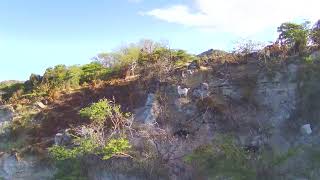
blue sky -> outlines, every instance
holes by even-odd
[[[274,40],[276,27],[273,23],[250,28],[255,31],[249,31],[233,21],[229,15],[224,15],[220,18],[210,11],[219,12],[215,9],[205,8],[209,6],[216,7],[224,4],[216,0],[160,0],[156,1],[146,0],[66,0],[0,0],[0,81],[9,79],[26,80],[31,73],[43,74],[46,68],[59,64],[71,65],[76,64],[82,64],[90,62],[90,58],[101,52],[108,52],[124,44],[139,41],[140,39],[167,40],[171,47],[185,49],[192,53],[199,53],[211,48],[224,49],[231,49],[235,41],[240,38],[250,38],[265,41]],[[233,25],[235,30],[228,30]],[[246,12],[241,17],[246,18]],[[255,21],[249,18],[250,22]],[[226,0],[231,2],[235,0]]]

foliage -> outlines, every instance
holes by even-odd
[[[56,166],[57,170],[55,174],[54,175],[54,179],[57,180],[87,180],[88,178],[85,170],[83,165],[80,160],[74,159],[67,159],[69,160],[65,160],[56,162]]]
[[[282,154],[274,156],[271,163],[273,167],[274,166],[278,166],[284,163],[289,159],[292,157],[296,156],[299,151],[299,148],[290,148],[288,151]]]
[[[82,117],[89,118],[90,120],[99,124],[103,124],[107,117],[113,116],[112,115],[113,111],[113,107],[112,107],[107,99],[102,99],[98,101],[100,102],[94,103],[90,106],[82,109],[80,110],[80,114]]]
[[[49,87],[58,88],[63,87],[65,80],[65,79],[67,72],[68,71],[66,66],[64,65],[58,65],[53,68],[48,68],[45,72],[43,78],[43,83],[47,83],[51,86]]]
[[[86,83],[91,82],[95,80],[102,79],[102,80],[107,78],[112,72],[113,71],[109,68],[104,67],[101,63],[97,62],[92,62],[92,63],[84,65],[81,68],[82,72],[80,81],[81,83],[88,82]]]
[[[241,148],[237,147],[233,139],[227,136],[222,136],[221,139],[212,146],[209,145],[200,147],[194,151],[191,155],[187,156],[185,160],[189,163],[193,165],[202,175],[207,176],[213,178],[225,177],[226,178],[245,180],[251,179],[255,179],[256,175],[254,168],[250,163],[250,158],[248,154]]]
[[[102,99],[97,102],[98,103],[94,103],[90,106],[82,109],[79,112],[82,117],[90,119],[94,124],[99,126],[102,127],[105,123],[106,121],[106,125],[110,124],[114,131],[115,130],[119,130],[126,124],[127,120],[131,115],[130,113],[125,113],[121,112],[121,109],[120,105],[116,105],[115,103],[110,101],[106,99]]]
[[[49,154],[50,152],[52,158],[56,161],[63,161],[73,159],[81,159],[84,155],[95,154],[97,155],[100,154],[103,156],[102,160],[107,160],[111,158],[112,156],[121,154],[125,154],[127,150],[129,150],[131,147],[128,140],[124,138],[114,139],[110,139],[106,144],[104,147],[99,147],[99,143],[97,142],[92,138],[78,138],[76,141],[79,145],[72,148],[62,147],[64,146],[55,145],[49,148]]]
[[[308,26],[309,22],[306,22],[302,24],[288,23],[284,23],[279,27],[278,28],[278,32],[280,33],[278,39],[282,44],[287,45],[292,49],[294,53],[298,53],[301,54],[305,52],[307,46],[309,33]]]
[[[69,159],[72,159],[76,157],[77,156],[75,151],[73,150],[68,149],[62,146],[55,145],[53,146],[48,149],[50,154],[55,161],[61,161]]]
[[[10,82],[12,81],[8,82],[2,83],[0,85],[0,92],[2,91],[5,94],[1,95],[1,93],[0,96],[2,96],[2,100],[7,101],[11,98],[16,99],[20,97],[24,91],[25,90],[25,86],[24,83],[14,81]]]
[[[131,147],[128,140],[123,138],[118,138],[120,139],[112,139],[109,141],[108,142],[102,150],[103,158],[104,160],[108,160],[109,159],[114,155],[119,154],[123,154]]]

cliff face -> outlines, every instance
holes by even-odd
[[[239,147],[252,147],[259,148],[266,147],[275,154],[284,154],[294,147],[319,145],[319,124],[318,120],[320,103],[318,93],[320,89],[319,84],[318,68],[312,65],[299,63],[293,60],[280,64],[262,67],[255,61],[251,61],[241,64],[234,64],[210,65],[191,70],[185,69],[180,70],[175,73],[177,81],[164,83],[159,83],[150,82],[148,87],[137,82],[132,83],[128,86],[118,87],[123,90],[111,91],[118,93],[112,94],[104,93],[111,97],[115,95],[127,110],[134,113],[135,121],[143,125],[162,129],[176,138],[171,147],[177,146],[172,155],[168,160],[170,177],[178,179],[192,179],[193,173],[180,157],[191,152],[198,146],[212,142],[218,134],[232,134],[237,138]],[[28,177],[34,166],[30,161],[25,161],[26,171],[19,171],[19,176],[16,169],[7,167],[20,167],[19,162],[10,160],[14,157],[6,154],[0,157],[0,177],[7,179],[20,179]],[[300,173],[294,173],[295,169],[308,164],[308,160],[303,153],[291,159],[287,164],[279,167],[279,171],[287,173],[284,178],[299,177]],[[90,167],[90,173],[93,179],[111,179],[115,177],[122,179],[141,179],[141,177],[122,175],[116,175],[108,170]],[[301,132],[301,127],[309,123],[313,132],[309,135]],[[179,95],[177,89],[179,85],[183,88],[188,88],[188,96]],[[139,148],[140,141],[144,141],[143,137],[135,137],[134,147]],[[46,176],[53,175],[49,171]],[[97,97],[103,94],[96,93]],[[71,97],[70,102],[74,101]]]

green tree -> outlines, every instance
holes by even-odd
[[[87,64],[81,67],[82,73],[80,82],[82,83],[87,82],[91,82],[95,80],[101,79],[103,80],[107,78],[111,73],[112,72],[110,68],[107,68],[103,66],[104,65],[96,61],[89,64]]]
[[[294,54],[296,53],[303,54],[305,51],[307,46],[309,33],[308,27],[309,23],[308,21],[302,24],[288,23],[284,23],[279,27],[278,28],[278,32],[280,33],[278,39],[281,43],[282,45],[286,45],[290,47]]]
[[[59,88],[63,86],[64,85],[67,71],[68,71],[66,66],[64,65],[58,65],[53,68],[48,68],[45,72],[43,78],[43,83],[47,83],[48,84],[53,88]]]
[[[72,66],[70,67],[69,67],[65,77],[65,80],[66,82],[69,86],[74,88],[79,86],[80,82],[81,76],[83,73],[82,69],[78,66]]]

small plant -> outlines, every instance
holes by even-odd
[[[68,149],[62,146],[55,145],[49,148],[49,152],[52,157],[55,161],[63,161],[68,159],[72,159],[76,157],[76,151]]]
[[[107,99],[104,99],[100,100],[98,101],[100,102],[94,103],[90,106],[82,109],[80,111],[80,115],[83,117],[88,118],[93,122],[94,122],[98,124],[103,124],[107,117],[108,117],[112,116],[113,110],[113,109],[108,100]]]
[[[126,151],[130,149],[131,147],[128,140],[124,138],[119,138],[121,139],[111,139],[102,150],[103,160],[107,160],[111,158],[111,157],[115,155],[119,155],[130,156],[126,154]]]

